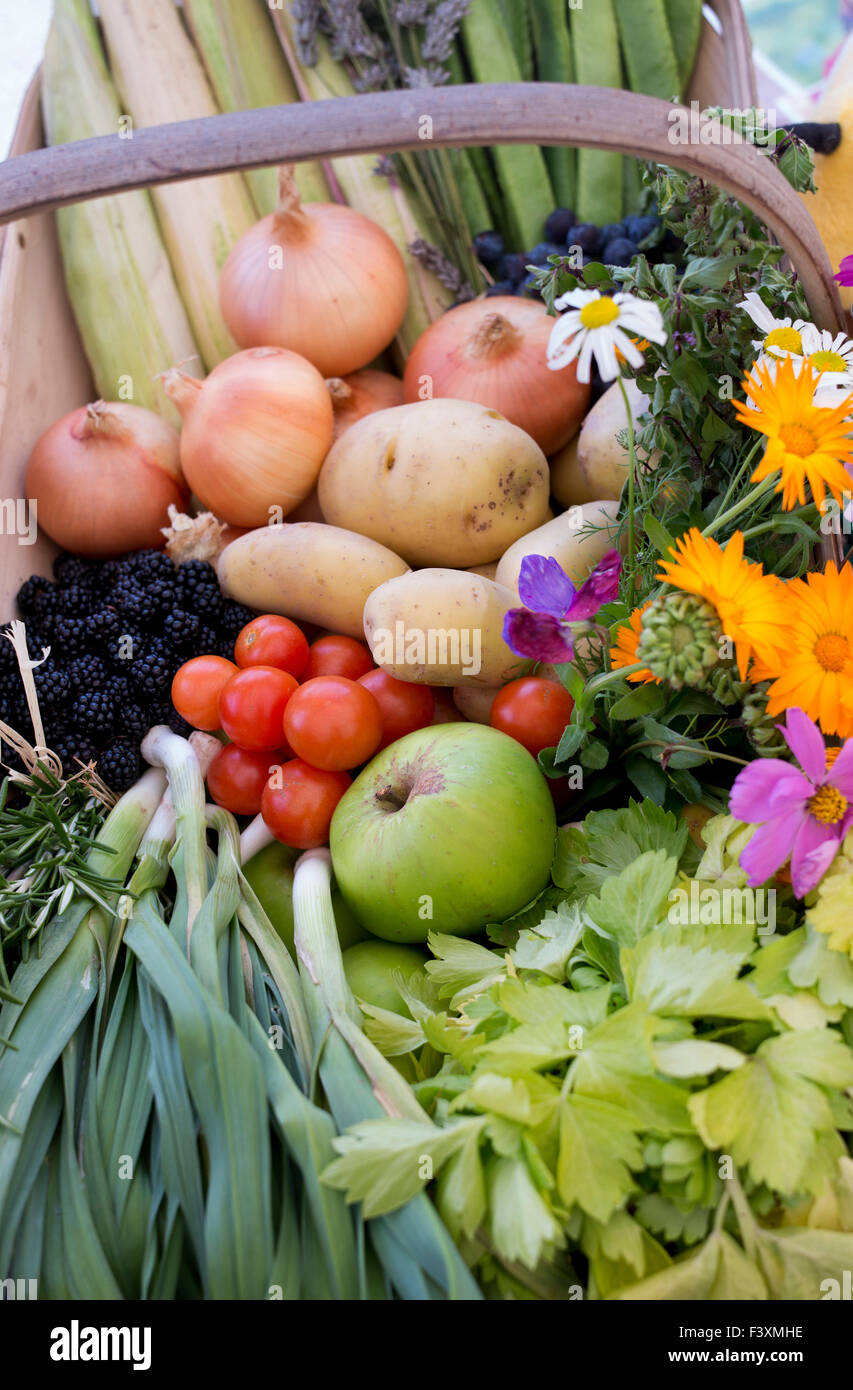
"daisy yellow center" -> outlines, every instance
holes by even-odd
[[[580,311],[580,321],[586,329],[595,329],[605,326],[619,317],[619,307],[608,297],[603,297],[586,304]]]
[[[828,770],[833,767],[841,751],[841,745],[831,745],[826,747],[826,766]]]
[[[810,355],[808,360],[815,369],[820,372],[846,372],[849,365],[840,353],[829,350],[820,350]]]
[[[802,354],[802,339],[799,331],[791,327],[780,327],[771,331],[764,340],[765,349],[779,348],[781,350],[798,354]]]
[[[844,817],[848,804],[846,799],[840,791],[833,786],[827,784],[819,788],[808,801],[808,808],[811,814],[820,822],[827,825],[836,823]]]
[[[796,423],[789,423],[781,426],[779,430],[779,437],[788,452],[804,458],[815,452],[817,441],[813,432],[803,425]]]
[[[817,641],[814,648],[814,655],[818,663],[825,671],[838,672],[842,671],[851,654],[848,639],[840,634],[830,633],[821,636]]]

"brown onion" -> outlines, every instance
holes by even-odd
[[[334,439],[339,438],[349,427],[368,414],[404,403],[403,381],[389,373],[371,368],[366,368],[343,377],[332,377],[326,380],[334,411]]]
[[[225,324],[241,347],[276,345],[302,354],[326,376],[340,376],[365,366],[391,343],[405,315],[408,296],[408,280],[402,256],[388,235],[370,219],[343,204],[326,203],[301,204],[291,165],[279,172],[279,202],[276,211],[261,220],[236,243],[225,262],[220,279],[220,304]]]
[[[557,373],[546,366],[546,351],[554,321],[542,303],[522,298],[499,296],[467,302],[448,311],[421,335],[408,359],[403,379],[406,403],[434,397],[449,397],[476,402],[494,409],[532,436],[547,455],[562,447],[577,430],[589,404],[590,387],[577,381],[575,363]]]
[[[222,361],[203,382],[172,368],[162,377],[165,390],[182,415],[184,423],[180,445],[181,464],[188,484],[202,504],[230,526],[254,528],[282,518],[310,493],[332,440],[334,414],[323,377],[305,358],[283,348],[265,347],[246,350]]]
[[[108,558],[136,549],[162,547],[165,541],[160,529],[167,523],[170,503],[185,508],[189,495],[181,472],[178,431],[154,412],[128,403],[96,401],[60,418],[40,436],[29,456],[26,473],[26,495],[37,504],[37,522],[58,545],[85,558]]]

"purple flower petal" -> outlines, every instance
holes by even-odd
[[[741,853],[739,861],[741,867],[747,874],[747,881],[750,887],[760,887],[779,869],[789,856],[799,830],[807,818],[807,813],[802,807],[767,822],[757,830]]]
[[[778,726],[790,749],[811,781],[819,786],[826,774],[826,756],[824,739],[816,724],[798,707],[787,708],[785,726]]]
[[[571,622],[592,618],[603,604],[615,600],[618,595],[619,578],[622,566],[622,558],[618,551],[612,549],[606,553],[577,592],[565,615]]]
[[[853,801],[853,737],[844,743],[838,756],[832,767],[828,770],[825,781],[838,788],[848,800]]]
[[[778,803],[779,789],[784,788],[791,794],[783,799],[803,804],[812,792],[811,784],[787,763],[779,759],[759,759],[738,773],[731,790],[730,799],[730,811],[737,819],[749,823],[759,823],[770,820],[781,813],[783,809]],[[796,774],[796,783],[791,777],[792,772]],[[786,810],[795,809],[789,804]]]
[[[518,594],[525,607],[533,611],[552,615],[556,619],[563,619],[575,599],[575,586],[554,558],[538,555],[527,555],[522,560],[518,583]]]
[[[834,278],[841,286],[853,286],[853,255],[848,255],[842,259],[838,272],[835,274]]]
[[[573,656],[573,648],[569,634],[552,614],[533,612],[525,608],[510,610],[504,617],[503,640],[516,655],[550,663],[570,661]]]
[[[816,887],[837,852],[840,842],[840,823],[826,825],[810,814],[797,833],[791,856],[791,872],[793,892],[797,898],[803,898]]]

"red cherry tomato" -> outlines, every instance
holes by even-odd
[[[406,734],[429,725],[432,721],[435,710],[435,698],[430,687],[399,680],[380,668],[375,668],[359,678],[357,683],[370,691],[379,706],[382,723],[382,737],[379,747],[383,748]]]
[[[242,748],[255,751],[275,750],[282,745],[282,722],[286,706],[294,691],[299,688],[295,677],[277,668],[262,666],[251,666],[237,671],[223,687],[219,698],[219,711],[221,726],[230,739]]]
[[[215,802],[236,815],[256,816],[260,811],[262,794],[273,768],[291,757],[290,751],[285,749],[273,751],[249,751],[233,743],[224,747],[215,756],[208,770],[207,781],[209,794]]]
[[[543,749],[557,745],[570,718],[574,705],[573,699],[559,682],[540,677],[532,676],[517,679],[502,688],[492,704],[490,722],[493,727],[511,736],[535,756]]]
[[[197,729],[212,731],[221,728],[218,706],[221,691],[230,678],[234,676],[238,669],[234,663],[217,655],[202,655],[185,662],[175,674],[171,688],[172,703],[179,714]]]
[[[294,694],[284,713],[284,733],[295,754],[312,765],[327,770],[348,770],[368,760],[376,752],[382,737],[382,719],[379,705],[371,693],[356,682],[340,676],[322,676],[304,682]]]
[[[328,841],[330,823],[336,806],[351,784],[351,779],[345,772],[321,770],[297,758],[283,764],[279,772],[271,776],[264,789],[261,800],[261,813],[265,823],[276,839],[294,848],[307,849],[325,845]]]
[[[320,676],[333,675],[342,676],[355,681],[375,667],[369,648],[363,643],[346,635],[328,635],[318,639],[310,646],[308,663],[304,676],[305,680]]]
[[[308,642],[302,630],[289,619],[276,615],[263,615],[254,619],[241,630],[235,644],[234,654],[237,665],[242,668],[258,665],[265,665],[286,671],[298,680],[302,677],[308,664],[309,652]]]

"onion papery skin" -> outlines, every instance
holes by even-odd
[[[578,382],[575,363],[557,373],[546,366],[546,351],[554,321],[542,303],[506,295],[466,302],[448,311],[422,334],[409,357],[404,374],[405,402],[447,397],[472,401],[495,409],[530,435],[547,455],[562,447],[577,431],[590,403],[590,386]]]
[[[164,547],[162,528],[168,524],[170,503],[185,509],[190,496],[181,471],[178,432],[156,413],[126,402],[106,402],[99,400],[61,417],[39,437],[28,459],[25,484],[27,497],[36,503],[37,521],[44,532],[60,546],[84,558],[108,559],[136,549]]]
[[[332,441],[333,413],[329,393],[321,374],[302,356],[282,348],[265,347],[242,351],[221,362],[202,383],[174,369],[164,375],[164,388],[183,416],[180,453],[185,478],[196,497],[222,521],[233,527],[254,528],[281,520],[311,492]]]
[[[295,351],[308,359],[325,377],[342,376],[366,366],[390,344],[404,319],[408,297],[408,280],[402,256],[387,234],[367,217],[343,205],[316,202],[299,209],[295,217],[277,212],[265,217],[240,239],[227,257],[220,279],[220,305],[227,328],[241,347],[275,345]]]
[[[334,440],[338,439],[343,433],[360,419],[373,412],[404,404],[404,390],[402,381],[391,374],[374,368],[366,368],[343,377],[328,378],[326,384],[332,399],[334,414]]]

